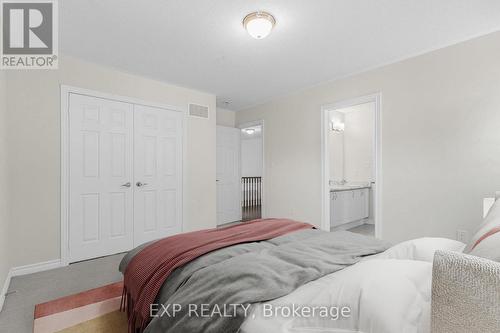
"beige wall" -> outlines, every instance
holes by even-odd
[[[222,108],[217,108],[216,111],[216,124],[220,126],[233,127],[235,127],[235,112],[233,111]]]
[[[261,119],[265,121],[265,155],[266,195],[268,215],[290,217],[311,222],[319,226],[321,217],[320,110],[322,105],[378,92],[382,93],[382,201],[383,238],[396,241],[428,235],[455,238],[457,228],[472,229],[481,221],[482,198],[500,189],[500,33],[496,33],[375,70],[292,94],[267,104],[237,113],[237,123]]]
[[[6,142],[7,138],[6,133],[7,128],[6,123],[6,77],[4,71],[0,71],[0,294],[1,292],[10,267],[9,259],[8,232],[8,187],[7,182],[8,178],[7,161],[7,146]],[[3,295],[0,295],[0,302],[1,304]]]
[[[374,170],[373,166],[374,162],[375,118],[375,103],[365,103],[350,108],[345,114],[344,148],[344,177],[347,181],[356,182],[369,182],[374,181]]]
[[[176,106],[186,109],[189,102],[209,106],[211,111],[216,108],[214,95],[173,86],[88,63],[66,56],[61,56],[59,70],[12,71],[8,73],[8,123],[10,181],[11,211],[10,239],[15,240],[11,245],[12,257],[11,266],[17,266],[60,258],[60,84],[69,85]],[[215,116],[208,120],[190,116],[187,123],[187,149],[185,162],[187,163],[187,203],[187,213],[185,217],[184,230],[216,227],[215,200]]]

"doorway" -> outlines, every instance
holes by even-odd
[[[380,110],[380,94],[361,97],[326,105],[321,108],[322,122],[322,194],[322,228],[329,231],[344,230],[378,237],[382,237],[381,218],[381,187]]]
[[[241,203],[241,192],[240,188],[241,168],[240,158],[241,148],[240,144],[241,138],[240,130],[232,127],[217,126],[216,131],[216,173],[217,203],[216,212],[217,210],[217,225],[223,225],[241,220],[242,216]]]
[[[217,126],[217,225],[219,226],[259,219],[265,216],[264,203],[264,127],[262,120],[242,124],[236,127]]]
[[[262,187],[263,165],[263,128],[262,124],[247,124],[249,125],[240,126],[241,134],[241,194],[242,221],[247,221],[262,218]]]

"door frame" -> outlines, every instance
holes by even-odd
[[[182,124],[182,178],[181,231],[184,229],[184,217],[188,215],[186,211],[187,207],[187,180],[186,176],[187,166],[186,157],[187,129],[187,124],[188,106],[182,107],[169,105],[147,101],[132,97],[124,96],[108,93],[72,86],[62,84],[60,87],[60,120],[61,124],[60,129],[60,138],[61,142],[60,151],[61,156],[60,165],[61,174],[60,179],[60,246],[61,266],[66,266],[70,264],[69,241],[69,187],[70,183],[69,176],[69,98],[70,93],[121,102],[158,108],[179,112],[183,113]]]
[[[262,118],[257,120],[242,123],[237,126],[240,130],[248,127],[257,126],[261,126],[262,140],[262,166],[261,189],[261,218],[268,218],[266,199],[266,183],[265,152],[265,122]],[[240,155],[240,169],[241,167],[241,153]]]
[[[375,137],[374,144],[375,190],[373,191],[374,195],[374,213],[375,237],[379,238],[383,238],[382,201],[382,143],[381,139],[382,127],[381,117],[382,111],[382,94],[380,92],[372,94],[353,98],[327,104],[321,106],[321,201],[322,206],[321,223],[322,230],[330,231],[330,187],[329,183],[330,177],[329,172],[330,168],[329,157],[329,142],[328,138],[329,128],[329,111],[371,102],[375,103],[375,129],[374,133]]]

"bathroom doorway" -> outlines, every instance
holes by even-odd
[[[323,210],[322,215],[322,229],[331,231],[345,230],[371,236],[382,237],[381,218],[381,172],[380,129],[380,94],[374,94],[323,106],[321,110],[322,120],[322,201]]]

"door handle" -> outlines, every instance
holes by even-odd
[[[123,187],[127,187],[127,188],[131,187],[131,183],[129,182],[126,183],[121,185]]]
[[[137,182],[136,185],[138,187],[142,187],[148,185],[147,183]]]

